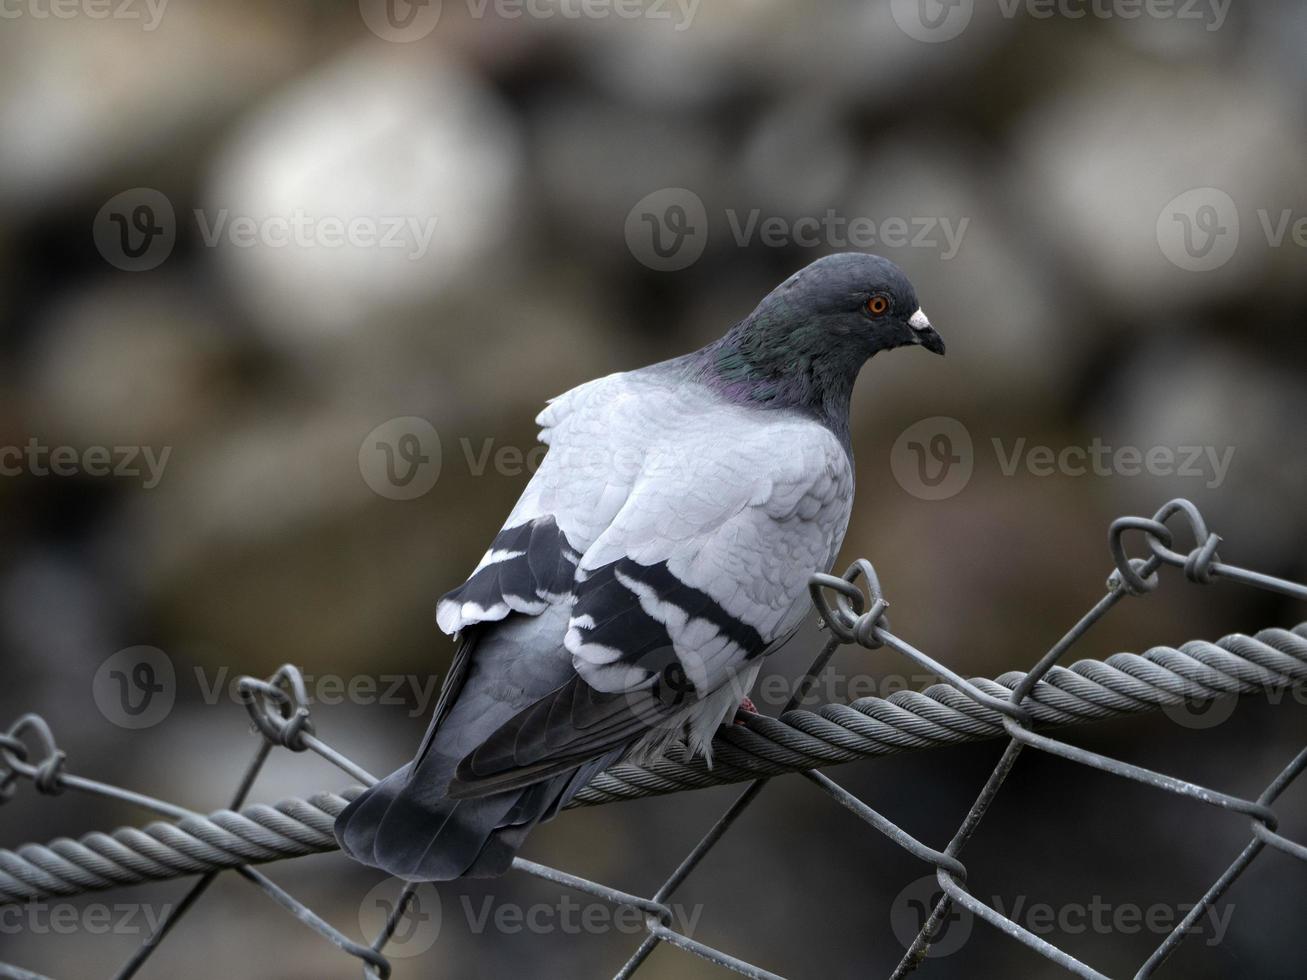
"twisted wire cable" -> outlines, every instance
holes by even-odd
[[[888,698],[866,697],[847,705],[829,704],[816,711],[794,709],[777,718],[747,715],[743,725],[725,726],[715,739],[712,769],[701,758],[667,757],[647,767],[622,764],[599,775],[571,804],[588,806],[813,769],[864,758],[1004,736],[1003,715],[947,684],[937,684],[921,692],[899,691]],[[337,849],[332,829],[336,816],[362,789],[354,786],[346,791],[198,815],[131,828],[0,851],[0,905],[203,873]],[[1178,648],[1156,647],[1141,655],[1122,652],[1103,661],[1081,660],[1069,668],[1053,667],[1022,703],[1038,726],[1051,727],[1122,716],[1229,695],[1279,690],[1307,680],[1307,625],[1291,630],[1265,629],[1253,637],[1235,633],[1216,642],[1193,641]],[[1005,699],[1026,675],[1016,671],[971,682],[988,696]]]
[[[900,691],[885,699],[870,696],[847,705],[827,704],[818,711],[792,710],[777,718],[751,716],[741,725],[725,727],[715,739],[712,769],[701,758],[669,757],[645,767],[618,765],[595,778],[575,799],[572,805],[593,805],[823,767],[864,758],[1003,736],[1003,715],[942,682],[920,692]],[[1307,680],[1307,623],[1293,630],[1267,629],[1252,637],[1235,633],[1214,643],[1194,640],[1179,648],[1155,647],[1144,654],[1120,653],[1102,661],[1084,659],[1067,668],[1053,667],[1033,689],[1025,705],[1037,725],[1052,727],[1145,712],[1191,701],[1209,701],[1222,696],[1281,688]],[[972,682],[987,694],[1005,699],[1025,675],[1013,670],[994,680],[977,679]]]

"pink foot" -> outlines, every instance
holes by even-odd
[[[735,724],[744,724],[743,719],[739,718],[740,714],[758,714],[756,707],[750,698],[746,696],[742,698],[738,707],[734,721]]]

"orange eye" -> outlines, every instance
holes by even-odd
[[[867,310],[872,316],[879,317],[884,316],[889,310],[891,305],[889,299],[883,295],[879,294],[871,296],[865,305]]]

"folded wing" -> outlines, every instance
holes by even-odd
[[[853,482],[847,454],[832,433],[804,417],[766,414],[720,402],[709,392],[700,392],[700,403],[663,407],[663,423],[651,438],[645,425],[645,448],[625,483],[619,478],[607,486],[622,485],[622,503],[575,558],[567,599],[572,609],[563,643],[571,655],[575,676],[501,725],[461,762],[449,792],[455,796],[474,796],[528,784],[613,749],[631,745],[670,723],[680,726],[754,660],[791,634],[806,613],[806,583],[811,574],[832,564],[847,522]],[[460,615],[490,613],[551,598],[559,583],[505,568],[498,575],[500,601],[485,596],[460,607]],[[530,547],[504,548],[510,562],[529,561]],[[533,519],[563,523],[565,514]]]

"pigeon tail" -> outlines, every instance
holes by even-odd
[[[611,753],[534,785],[475,798],[453,799],[431,792],[421,765],[414,776],[412,763],[395,772],[359,796],[336,818],[335,835],[343,851],[356,860],[408,881],[435,881],[502,876],[508,869],[531,828],[557,814],[594,775],[611,764],[619,753]]]

